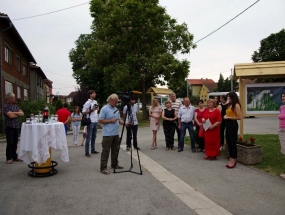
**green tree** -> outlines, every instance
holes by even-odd
[[[221,73],[219,79],[217,83],[217,89],[216,87],[215,91],[224,92],[225,92],[224,89],[224,82],[225,82],[224,78],[222,74]]]
[[[73,76],[78,84],[81,86],[79,90],[79,95],[80,93],[81,98],[76,98],[76,105],[80,105],[83,103],[82,98],[86,102],[88,98],[87,94],[88,90],[95,90],[97,94],[96,100],[100,103],[105,103],[107,96],[114,92],[114,88],[111,83],[111,80],[109,76],[105,75],[104,70],[104,64],[101,65],[92,63],[92,59],[90,59],[86,56],[87,50],[91,47],[95,40],[92,34],[81,34],[75,42],[76,48],[71,49],[69,56],[71,63],[72,61]],[[86,95],[81,94],[86,92]]]
[[[92,0],[90,4],[91,15],[94,19],[92,27],[92,36],[88,36],[87,44],[86,48],[81,50],[80,55],[77,59],[72,58],[74,69],[79,68],[75,75],[76,80],[81,80],[81,83],[88,86],[93,84],[94,76],[101,78],[104,89],[114,88],[124,92],[130,89],[135,89],[142,92],[142,100],[144,115],[146,118],[145,102],[146,104],[146,92],[149,87],[158,84],[164,85],[172,79],[179,79],[184,80],[188,76],[190,63],[186,60],[179,60],[173,55],[189,53],[191,48],[195,48],[193,41],[193,35],[189,32],[185,23],[179,25],[176,21],[166,14],[166,9],[158,5],[158,0],[111,0],[107,1],[99,0]],[[84,62],[77,67],[75,62],[79,59]],[[89,74],[84,74],[85,79],[79,77],[88,70]],[[77,41],[77,46],[82,42]],[[71,53],[73,58],[75,53]],[[89,45],[88,40],[92,41]]]
[[[253,62],[259,62],[280,61],[284,61],[285,59],[285,29],[282,29],[280,32],[273,34],[262,40],[261,40],[259,49],[253,53],[252,58]],[[285,80],[284,78],[272,78],[268,79],[258,79],[257,82],[284,82]]]
[[[225,80],[222,74],[220,74],[220,77],[217,83],[217,88],[213,90],[215,91],[222,92],[227,92],[231,91],[231,78],[229,77],[228,76]],[[238,84],[239,83],[235,80],[233,80],[233,90],[235,90],[235,88]]]

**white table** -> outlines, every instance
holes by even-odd
[[[56,123],[47,124],[43,123],[36,123],[30,124],[22,123],[21,131],[20,144],[20,149],[19,158],[23,160],[25,163],[30,164],[31,162],[29,152],[31,152],[32,160],[38,163],[39,165],[46,162],[46,160],[50,157],[49,146],[52,150],[61,149],[61,159],[65,162],[69,161],[68,149],[66,135],[65,131],[64,124],[60,122]]]

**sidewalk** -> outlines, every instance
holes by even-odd
[[[0,149],[0,180],[2,184],[0,191],[0,209],[1,215],[18,213],[27,214],[122,214],[222,214],[213,211],[214,206],[210,205],[203,212],[193,205],[197,199],[209,199],[225,210],[224,214],[247,215],[274,214],[283,215],[285,210],[284,198],[285,200],[285,180],[279,177],[270,175],[247,167],[238,163],[237,168],[229,170],[225,167],[227,160],[223,158],[213,161],[207,161],[203,160],[204,153],[192,153],[189,147],[185,146],[185,151],[180,153],[176,151],[165,151],[164,138],[162,128],[158,133],[158,149],[151,151],[151,132],[148,127],[138,129],[138,144],[141,149],[140,153],[142,165],[143,175],[129,173],[111,174],[107,176],[100,173],[99,169],[100,161],[100,154],[92,155],[92,158],[85,158],[83,146],[72,147],[72,135],[68,135],[69,154],[70,162],[65,163],[60,160],[60,150],[53,152],[52,159],[58,162],[58,175],[46,178],[32,178],[27,175],[29,170],[26,163],[15,163],[11,165],[5,164],[5,151]],[[130,155],[124,150],[126,146],[122,146],[119,156],[120,165],[128,169],[130,165]],[[194,189],[190,192],[186,192],[182,195],[180,189],[165,181],[173,178],[179,184],[189,190],[187,186]],[[96,142],[96,150],[101,151],[101,130],[98,130]],[[134,159],[134,166],[133,170],[139,172],[138,162]],[[125,144],[125,131],[122,143]],[[145,161],[152,161],[152,166]],[[80,134],[80,142],[82,137]]]

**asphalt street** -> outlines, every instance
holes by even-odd
[[[148,214],[224,214],[249,215],[272,214],[281,215],[285,214],[285,179],[256,170],[239,163],[235,169],[226,169],[227,159],[221,158],[214,161],[204,161],[204,153],[192,153],[188,145],[182,153],[175,151],[165,151],[164,136],[161,128],[158,133],[158,149],[151,150],[151,130],[147,127],[139,128],[138,135],[138,144],[141,149],[140,153],[143,175],[128,172],[124,173],[105,175],[99,172],[100,154],[92,155],[92,158],[85,158],[83,146],[72,147],[72,135],[67,135],[70,161],[65,163],[60,158],[60,150],[52,152],[52,159],[58,162],[58,174],[45,178],[33,178],[28,175],[29,167],[24,163],[15,162],[11,165],[5,164],[5,142],[0,142],[0,179],[1,183],[0,194],[0,214],[65,214]],[[277,117],[245,118],[244,129],[245,133],[257,134],[262,133],[277,134],[278,124]],[[130,154],[125,151],[125,132],[119,156],[119,162],[125,169],[129,169],[131,161]],[[96,141],[96,150],[101,151],[101,132],[99,129]],[[135,151],[133,157],[134,171],[139,173],[139,166]]]

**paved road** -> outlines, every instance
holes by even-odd
[[[227,160],[223,158],[213,161],[204,161],[202,152],[193,154],[187,145],[184,152],[164,151],[164,139],[162,130],[159,131],[158,140],[159,149],[150,150],[151,136],[150,128],[139,128],[139,143],[143,175],[127,173],[104,175],[99,172],[100,154],[88,158],[84,157],[84,146],[72,147],[72,135],[67,136],[69,147],[70,162],[65,163],[60,160],[60,151],[55,151],[52,156],[54,160],[58,161],[58,174],[48,178],[32,178],[27,175],[28,169],[27,165],[23,163],[5,164],[5,143],[0,143],[0,179],[1,183],[0,194],[0,214],[60,214],[194,214],[227,214],[248,215],[272,214],[283,215],[285,211],[284,198],[285,180],[279,177],[270,175],[250,168],[238,163],[237,168],[230,170],[225,167]],[[250,126],[245,129],[251,133],[256,133],[261,129],[260,118],[246,119],[245,126]],[[124,150],[125,146],[122,146],[119,157],[120,164],[127,169],[130,165],[130,155]],[[96,143],[97,150],[101,151],[101,131],[99,131]],[[266,132],[271,134],[275,121],[267,118],[266,122],[271,123]],[[134,171],[139,171],[138,161],[134,159]],[[250,120],[252,124],[246,123]]]

